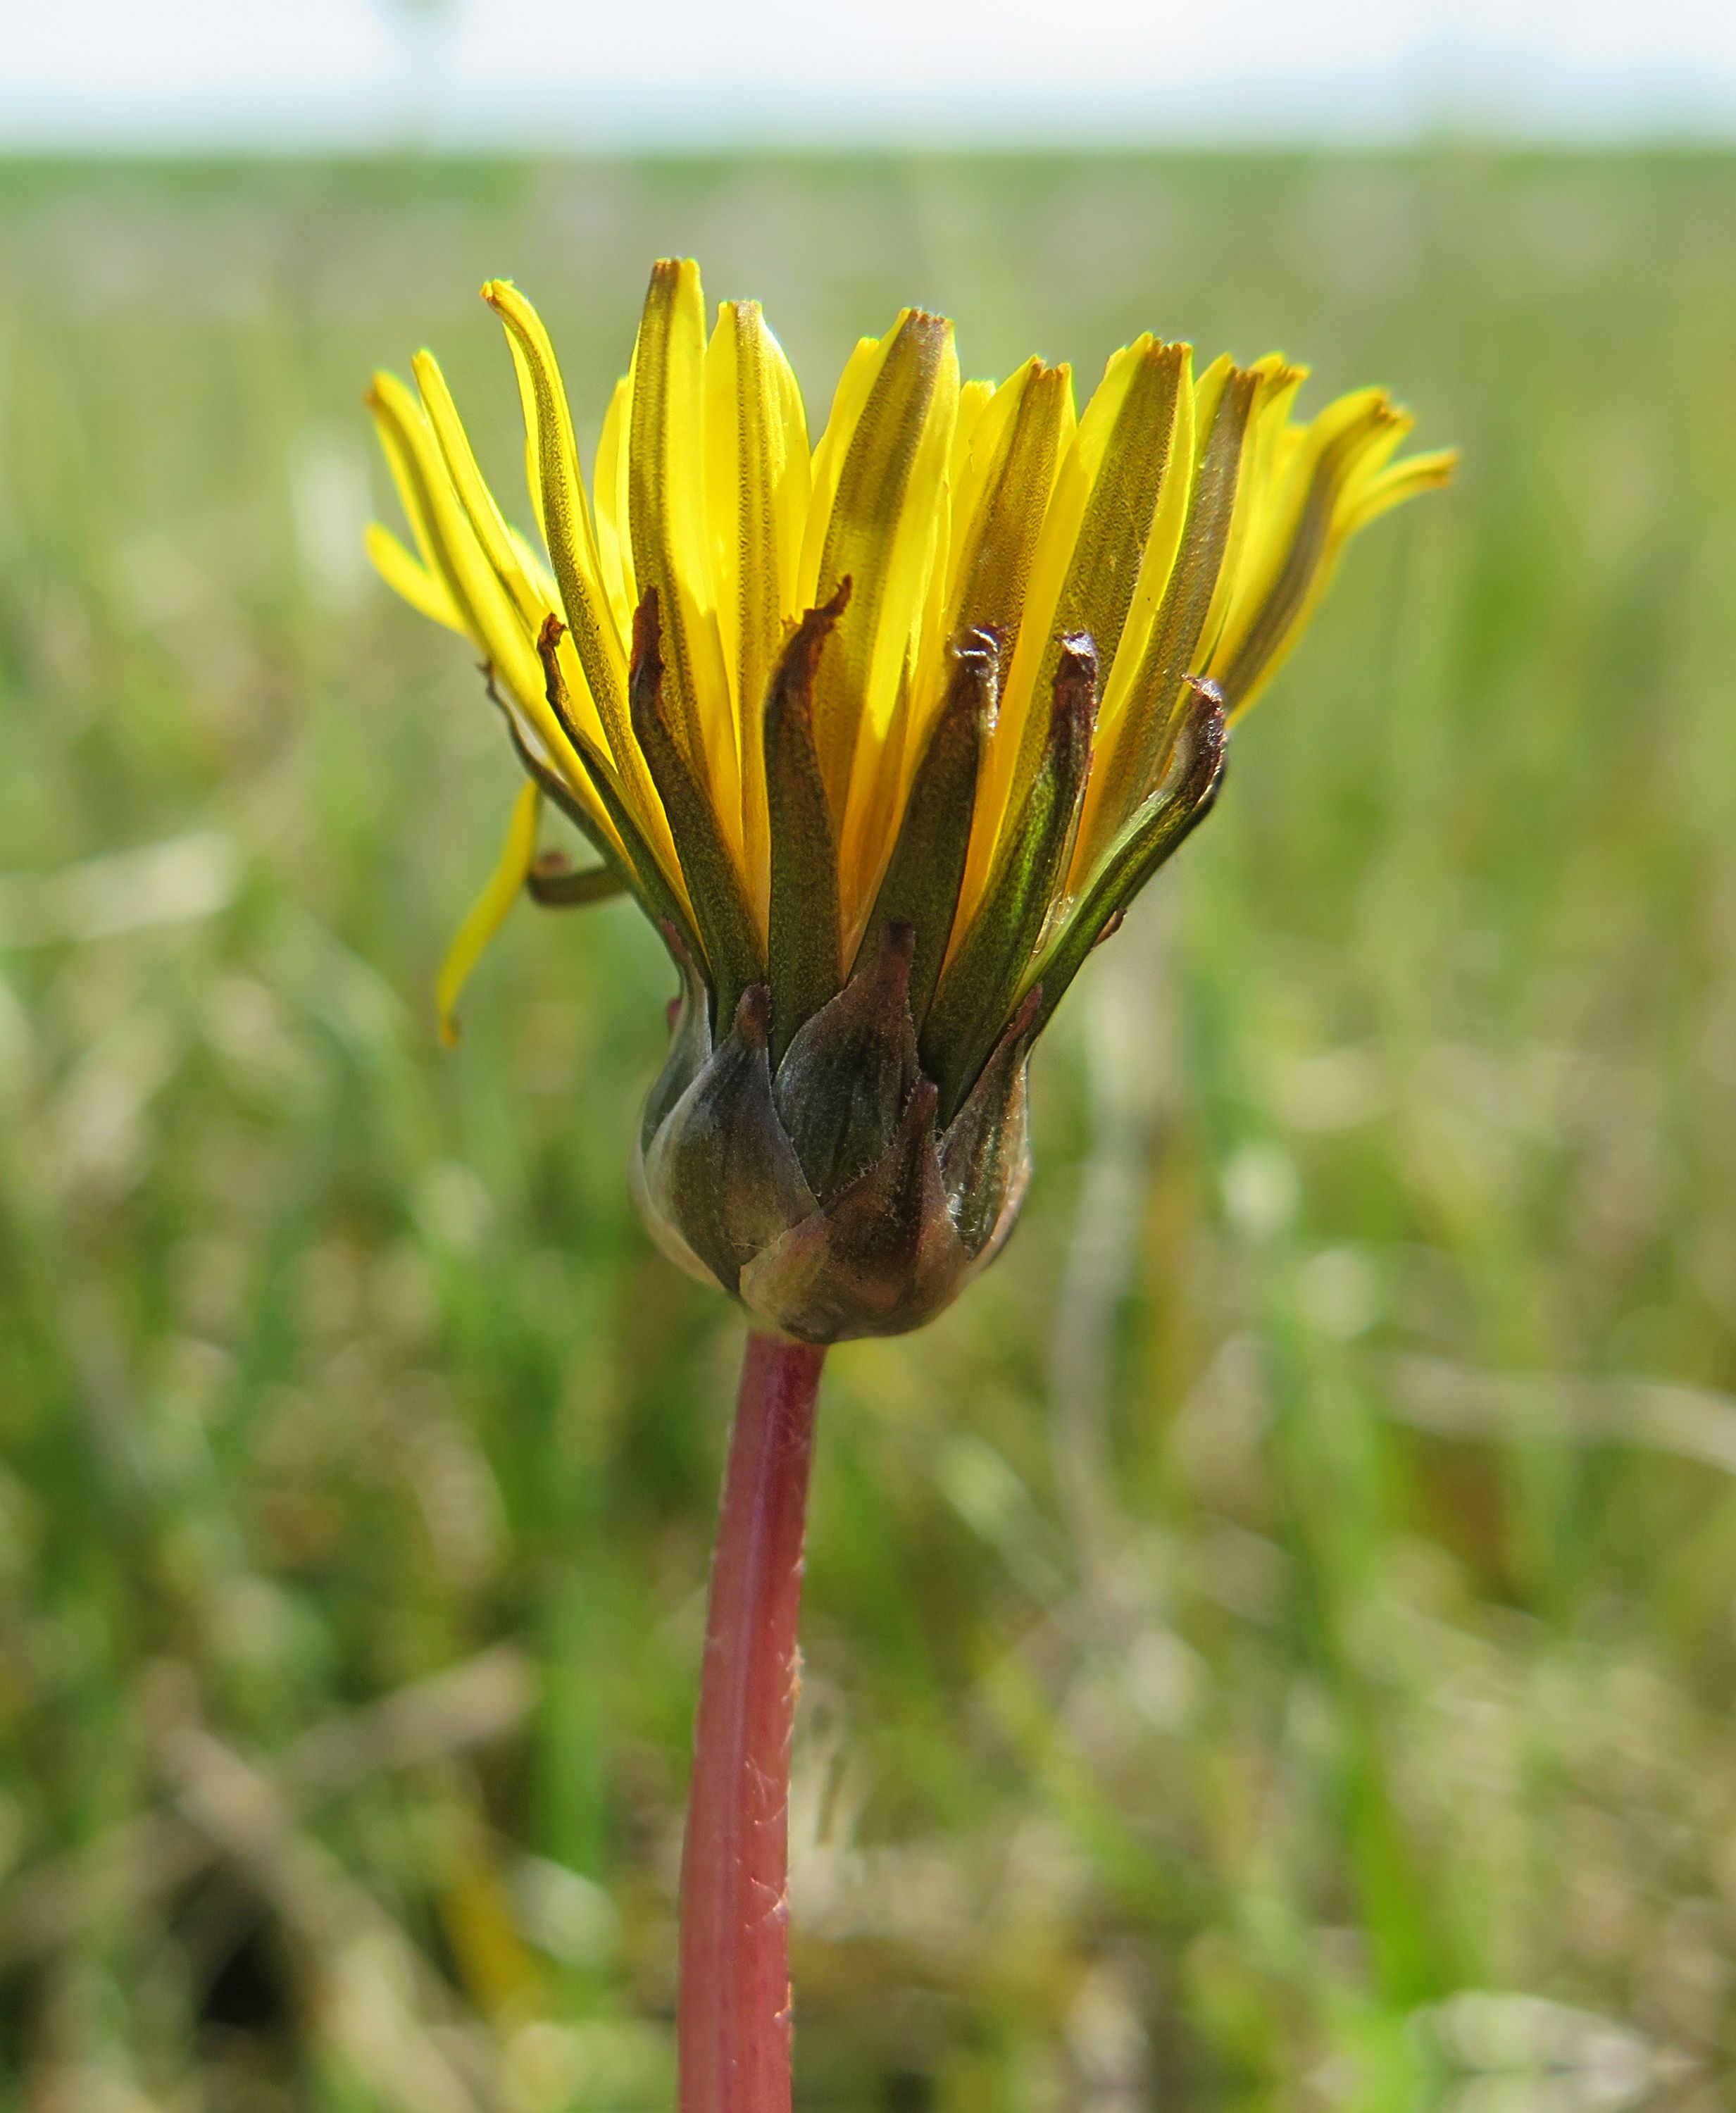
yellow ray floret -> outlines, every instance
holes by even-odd
[[[450,1047],[458,1040],[456,1003],[475,965],[498,931],[529,875],[535,856],[537,829],[542,796],[535,783],[527,781],[516,797],[504,843],[495,871],[461,925],[443,963],[436,982],[436,1008],[441,1038]]]
[[[1450,477],[1451,454],[1396,458],[1412,422],[1378,390],[1346,394],[1302,423],[1292,414],[1304,372],[1274,355],[1244,367],[1223,358],[1196,373],[1191,347],[1146,335],[1114,354],[1082,413],[1067,370],[1032,359],[1001,384],[961,381],[950,323],[914,308],[851,354],[813,449],[796,379],[756,303],[725,302],[709,333],[698,267],[669,260],[656,266],[629,369],[608,404],[588,491],[553,345],[530,302],[504,281],[483,289],[504,327],[523,402],[532,536],[519,534],[483,479],[438,366],[426,352],[414,361],[415,389],[383,374],[369,395],[411,540],[371,527],[367,549],[385,579],[416,609],[473,641],[531,777],[499,869],[462,931],[441,979],[441,1017],[531,869],[540,796],[558,802],[715,978],[721,943],[742,976],[764,972],[778,811],[768,791],[766,701],[782,654],[806,612],[834,603],[810,665],[813,814],[836,875],[836,954],[847,966],[869,918],[962,638],[984,639],[997,665],[998,702],[959,839],[964,864],[952,950],[994,889],[1041,779],[1063,639],[1089,638],[1097,664],[1096,730],[1054,911],[1084,893],[1162,781],[1198,681],[1214,682],[1231,718],[1246,710],[1305,628],[1350,538],[1383,512]],[[653,612],[659,678],[654,701],[636,679],[633,627]]]

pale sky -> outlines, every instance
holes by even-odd
[[[1442,130],[1544,137],[1736,136],[1736,0],[0,0],[0,145],[373,145],[412,139],[535,148],[786,141],[1182,140],[1302,138],[1401,139]]]

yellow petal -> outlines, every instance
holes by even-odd
[[[1130,349],[1128,379],[1086,505],[1066,580],[1054,614],[1057,629],[1088,632],[1096,646],[1105,682],[1118,654],[1162,496],[1167,489],[1173,497],[1185,484],[1185,470],[1173,477],[1167,473],[1191,460],[1190,348],[1147,338]],[[1038,692],[1046,699],[1049,685],[1039,681]],[[1058,648],[1044,655],[1046,662],[1058,655]]]
[[[1287,413],[1307,372],[1272,354],[1239,372],[1253,376],[1254,395],[1241,454],[1230,534],[1224,550],[1210,608],[1201,631],[1195,673],[1205,669],[1263,561],[1261,553],[1274,535],[1273,523],[1283,506],[1283,495],[1296,476],[1307,437],[1297,446]]]
[[[540,522],[577,658],[608,737],[608,748],[637,805],[652,797],[633,746],[626,709],[626,659],[622,637],[602,588],[595,533],[581,476],[570,410],[551,345],[536,312],[509,281],[491,281],[481,290],[506,328],[523,403],[527,436],[534,439]]]
[[[475,966],[500,927],[524,885],[535,857],[541,796],[535,783],[526,782],[517,792],[497,868],[461,925],[442,964],[435,988],[440,1038],[450,1047],[458,1042],[459,1031],[455,1010],[459,996]]]
[[[1055,487],[1034,558],[1018,645],[990,755],[986,783],[980,801],[961,907],[967,916],[986,883],[1002,820],[1016,810],[1040,760],[1048,723],[1048,701],[1063,632],[1087,632],[1099,649],[1100,682],[1109,681],[1166,486],[1185,485],[1191,461],[1187,347],[1162,344],[1148,335],[1113,355],[1088,406]],[[1164,516],[1166,541],[1180,502],[1173,498]],[[1148,593],[1140,613],[1146,622],[1156,594]]]
[[[434,528],[421,477],[394,415],[388,408],[389,395],[380,392],[396,378],[377,372],[364,400],[374,418],[381,450],[421,564],[436,580],[444,582],[444,570],[435,547]],[[469,626],[462,602],[453,601],[462,624],[468,632]]]
[[[595,532],[580,473],[569,404],[547,335],[533,308],[509,281],[494,281],[485,285],[482,294],[500,317],[507,331],[535,457],[544,534],[584,681],[605,734],[604,753],[615,766],[621,792],[636,817],[668,882],[678,896],[683,892],[679,865],[667,820],[631,730],[626,699],[627,655],[624,639],[601,582]]]
[[[1326,408],[1309,426],[1284,469],[1282,487],[1268,510],[1258,548],[1249,555],[1220,639],[1212,653],[1209,671],[1223,687],[1233,714],[1244,711],[1287,655],[1329,582],[1360,495],[1372,488],[1412,422],[1392,406],[1382,391],[1355,391]]]
[[[763,753],[763,711],[768,684],[782,646],[786,619],[795,616],[795,585],[809,485],[810,463],[800,397],[791,368],[756,302],[722,303],[704,359],[705,493],[719,634],[733,696],[741,772],[741,830],[745,867],[762,921],[768,904],[770,852]]]
[[[506,524],[475,460],[456,407],[433,354],[424,349],[412,358],[412,372],[421,392],[423,408],[434,432],[449,477],[478,541],[501,583],[513,598],[528,626],[538,630],[550,606],[540,603],[531,589]]]
[[[677,741],[709,793],[726,843],[740,857],[741,798],[736,727],[717,630],[704,489],[704,377],[705,335],[703,291],[697,267],[690,260],[663,259],[653,267],[632,363],[627,464],[631,553],[638,591],[658,593],[667,712]]]
[[[954,613],[965,543],[981,505],[983,486],[1014,413],[1028,370],[1041,363],[1033,359],[1000,388],[988,380],[974,379],[961,383],[945,480],[944,525],[929,571],[914,682],[906,683],[895,715],[898,722],[877,768],[889,769],[892,749],[907,757],[913,734],[918,742],[946,693],[946,646],[959,628]]]
[[[1001,386],[978,422],[961,490],[954,491],[954,513],[960,525],[950,565],[945,630],[949,639],[964,628],[991,627],[1016,637],[1064,440],[1068,438],[1072,379],[1068,367],[1049,367],[1034,358]]]
[[[433,354],[422,350],[412,361],[425,409],[453,486],[482,551],[519,614],[529,637],[535,641],[549,614],[559,612],[558,596],[543,565],[528,558],[522,541],[507,524],[476,463],[455,404]],[[560,640],[559,648],[569,698],[593,738],[601,738],[603,729],[569,634]],[[554,740],[558,729],[544,725],[542,731],[562,760],[562,777],[588,796],[588,779],[564,742]]]
[[[872,829],[882,781],[899,769],[891,743],[903,740],[932,581],[943,581],[946,554],[946,468],[959,404],[959,358],[947,319],[914,312],[893,344],[864,408],[841,474],[822,561],[827,569],[859,582],[839,628],[843,650],[822,667],[814,714],[823,755],[828,676],[836,676],[834,750],[847,792],[838,839],[838,898],[848,930],[868,908],[881,863]]]
[[[950,682],[948,648],[966,630],[989,628],[1004,637],[1009,659],[1025,608],[1040,538],[1059,466],[1068,459],[1078,431],[1068,367],[1050,367],[1034,357],[999,387],[976,418],[968,449],[955,443],[950,500],[950,528],[944,581],[936,582],[923,646],[920,679],[912,691],[908,726],[900,727],[899,755],[904,777],[915,766]]]
[[[515,703],[550,743],[558,743],[558,732],[542,698],[543,673],[524,621],[494,571],[452,485],[430,423],[418,403],[397,377],[376,375],[370,400],[400,483],[409,490],[412,518],[428,537],[433,561],[468,632],[494,666]]]
[[[1346,535],[1353,534],[1392,508],[1428,490],[1442,488],[1450,482],[1460,457],[1457,450],[1443,450],[1415,455],[1383,469],[1363,488],[1343,523]]]
[[[513,721],[518,737],[533,760],[554,774],[595,821],[608,825],[588,775],[547,701],[544,673],[530,623],[490,564],[449,476],[431,423],[421,406],[396,377],[377,375],[369,400],[413,518],[422,525],[439,578],[462,626],[492,669],[494,693]],[[537,575],[517,560],[533,587]]]
[[[1288,371],[1271,362],[1244,370],[1222,358],[1201,375],[1193,390],[1194,440],[1186,512],[1160,600],[1151,615],[1137,661],[1128,673],[1127,652],[1116,672],[1117,710],[1100,735],[1069,874],[1069,892],[1081,886],[1121,827],[1153,788],[1164,766],[1185,677],[1203,664],[1204,640],[1222,605],[1233,559],[1237,526],[1246,511],[1247,459],[1263,391],[1288,386]]]
[[[777,338],[768,330],[766,335],[780,401],[778,415],[785,431],[786,468],[778,484],[780,591],[787,613],[798,618],[805,609],[800,596],[800,572],[806,528],[812,505],[813,465],[805,405],[795,373]]]
[[[1250,531],[1235,586],[1234,610],[1223,642],[1227,655],[1246,628],[1253,611],[1264,601],[1293,548],[1305,513],[1314,504],[1316,473],[1324,461],[1333,464],[1330,496],[1335,504],[1360,448],[1384,431],[1388,454],[1401,438],[1383,391],[1369,388],[1337,399],[1305,426],[1288,427],[1281,459],[1262,464],[1261,487],[1250,508]]]
[[[1125,710],[1139,669],[1171,582],[1190,513],[1200,454],[1191,345],[1172,348],[1180,357],[1180,373],[1173,431],[1135,590],[1112,664],[1102,670],[1103,700],[1099,718],[1099,738],[1115,727]]]
[[[910,309],[868,363],[854,360],[839,392],[861,395],[846,442],[829,430],[815,463],[815,505],[836,473],[818,558],[809,573],[813,528],[804,552],[804,590],[821,581],[828,592],[846,577],[853,582],[853,596],[821,662],[813,696],[816,742],[834,813],[841,817],[841,901],[848,906],[866,883],[853,866],[873,769],[864,771],[862,791],[854,784],[859,743],[868,747],[870,760],[892,725],[905,669],[916,649],[935,551],[946,467],[959,391],[951,326],[945,319]]]
[[[988,379],[974,378],[961,382],[948,470],[948,482],[952,511],[956,518],[967,518],[973,511],[978,491],[971,475],[973,456],[982,418],[997,397],[1038,363],[1034,358],[1000,387]]]
[[[617,383],[604,420],[596,454],[593,485],[596,530],[602,577],[613,613],[623,637],[629,637],[638,595],[629,541],[626,440],[631,418],[631,380],[624,376]]]
[[[826,425],[814,450],[811,467],[810,502],[798,573],[797,600],[802,611],[828,599],[838,582],[821,587],[819,574],[841,470],[863,410],[895,332],[881,340],[861,338],[848,358],[837,384]]]
[[[467,634],[463,618],[441,579],[408,550],[401,541],[380,523],[370,522],[365,531],[366,553],[385,582],[420,613],[462,636]]]
[[[547,609],[558,611],[561,606],[558,586],[542,554],[533,548],[517,531],[508,527],[508,532],[519,565],[532,586],[538,602]]]

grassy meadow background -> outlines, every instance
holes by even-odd
[[[1736,160],[1412,159],[1249,158],[0,168],[0,2107],[26,2113],[555,2113],[670,2103],[673,1890],[711,1526],[740,1320],[657,1258],[631,1217],[622,1170],[671,981],[657,941],[627,909],[516,915],[472,987],[456,1054],[431,1031],[435,963],[495,851],[515,772],[463,650],[371,582],[357,538],[385,491],[359,399],[370,367],[436,345],[501,491],[518,491],[516,392],[481,279],[515,276],[552,326],[589,451],[655,253],[697,254],[712,294],[762,296],[820,418],[847,347],[913,300],[957,317],[966,372],[1005,372],[1034,348],[1095,373],[1139,329],[1314,363],[1310,395],[1379,379],[1466,454],[1460,485],[1372,530],[1276,690],[1239,735],[1219,814],[1087,974],[1036,1060],[1039,1172],[1023,1230],[992,1275],[926,1335],[834,1355],[818,1461],[792,1820],[800,2092],[815,2108],[1557,2112],[1725,2106],[1736,2021]]]

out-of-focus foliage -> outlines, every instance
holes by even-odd
[[[1312,358],[1323,390],[1378,377],[1467,454],[1456,494],[1371,533],[1278,688],[1238,737],[1219,813],[1088,973],[1037,1060],[1037,1186],[1006,1259],[929,1333],[834,1355],[818,1463],[793,1824],[800,2077],[813,2101],[868,2106],[1420,2106],[1449,2091],[1479,2111],[1719,2102],[1736,1957],[1736,164],[1719,162],[1438,159],[25,171],[0,173],[0,2097],[32,2113],[550,2113],[668,2102],[672,1890],[710,1526],[739,1319],[648,1251],[622,1177],[671,977],[631,910],[517,916],[472,991],[456,1056],[431,1034],[432,966],[492,852],[516,769],[456,650],[371,582],[358,547],[372,474],[358,390],[371,366],[435,339],[500,489],[516,461],[515,393],[479,281],[515,275],[550,321],[575,401],[601,415],[654,253],[697,253],[715,291],[763,298],[809,386],[910,299],[957,316],[968,371],[1001,372],[1036,345],[1082,370],[1141,328]]]

